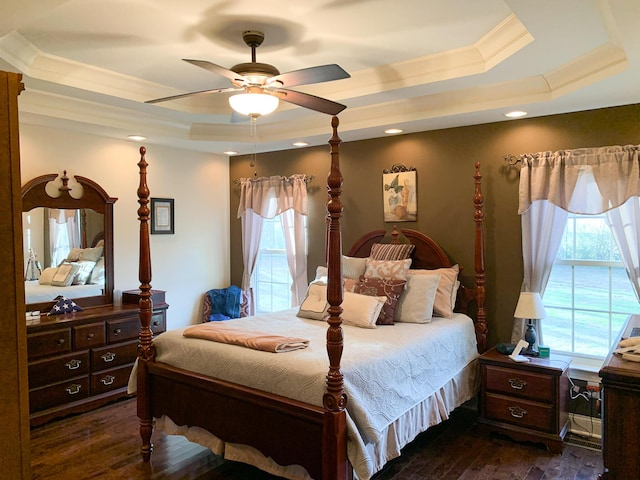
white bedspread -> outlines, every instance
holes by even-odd
[[[355,423],[364,443],[374,443],[379,441],[390,424],[442,387],[477,357],[476,342],[472,320],[465,315],[455,315],[453,319],[436,318],[429,324],[400,323],[371,329],[343,326],[345,344],[341,365],[348,400],[347,411]],[[328,365],[325,322],[302,319],[295,316],[296,308],[268,315],[232,320],[234,326],[309,339],[309,348],[279,355],[204,340],[182,337],[182,329],[169,331],[156,338],[157,361],[313,404],[321,407]]]
[[[25,281],[25,299],[27,304],[32,303],[42,303],[52,301],[60,294],[69,298],[80,298],[90,296],[97,296],[103,294],[104,284],[96,284],[74,285],[66,287],[39,284],[37,280],[32,281]]]

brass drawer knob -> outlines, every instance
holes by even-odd
[[[77,384],[72,384],[66,388],[67,393],[70,395],[74,395],[79,393],[81,389],[81,385]]]
[[[512,416],[516,418],[523,418],[527,413],[527,411],[518,406],[513,406],[508,408],[511,415]]]
[[[104,362],[109,363],[107,362],[111,362],[116,358],[116,354],[111,352],[108,352],[101,356],[101,357]]]
[[[512,388],[518,390],[523,390],[526,385],[527,385],[526,381],[522,380],[518,378],[512,378],[508,380],[511,387]]]
[[[65,338],[60,338],[57,340],[57,344],[59,345],[63,345],[65,342]]]
[[[88,341],[89,340],[92,340],[94,338],[95,334],[93,333],[88,333],[86,337]]]
[[[101,379],[101,383],[106,386],[113,384],[115,377],[111,375],[107,375]]]
[[[114,331],[114,335],[116,336],[120,334],[122,331],[122,329],[120,328],[116,328]]]
[[[80,361],[82,360],[73,359],[68,362],[64,365],[70,370],[74,370],[79,368],[82,362]]]

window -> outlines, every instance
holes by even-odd
[[[292,279],[287,261],[283,221],[282,217],[289,213],[285,212],[273,218],[264,220],[256,267],[254,271],[255,289],[256,314],[283,310],[291,307],[292,299],[291,291]],[[293,227],[291,225],[289,234],[293,235]],[[305,218],[305,238],[306,236],[306,216]],[[292,211],[287,211],[292,214]]]
[[[605,215],[587,215],[569,214],[562,241],[543,297],[547,318],[543,320],[543,341],[555,351],[565,352],[579,356],[604,358],[608,353],[615,337],[619,332],[628,315],[639,312],[639,305],[623,264]]]

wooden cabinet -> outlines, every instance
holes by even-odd
[[[139,329],[138,306],[133,303],[123,303],[123,306],[108,306],[88,308],[80,312],[48,317],[30,318],[27,322],[27,338],[30,412],[31,425],[35,426],[62,415],[87,411],[126,395],[128,379],[136,356]],[[159,301],[154,302],[152,329],[155,335],[166,330],[166,313],[168,306],[164,301],[164,291]]]
[[[499,432],[519,441],[531,441],[545,444],[551,453],[561,453],[563,440],[569,428],[568,406],[569,390],[568,370],[571,358],[552,354],[550,358],[530,358],[531,362],[521,363],[516,362],[492,348],[480,357],[481,382],[479,423],[488,429]]]
[[[636,479],[640,478],[640,363],[622,359],[621,356],[613,354],[621,337],[628,337],[632,329],[640,327],[640,315],[631,315],[615,342],[611,352],[606,359],[601,370],[603,408],[602,412],[603,430],[603,459],[604,471],[601,478],[608,480]]]

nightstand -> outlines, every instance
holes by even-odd
[[[481,373],[480,411],[478,422],[486,429],[504,434],[517,441],[531,441],[545,444],[548,450],[553,453],[562,453],[563,439],[569,428],[568,406],[569,394],[569,385],[568,370],[572,358],[553,354],[549,358],[529,357],[531,362],[517,363],[493,348],[479,358]]]

